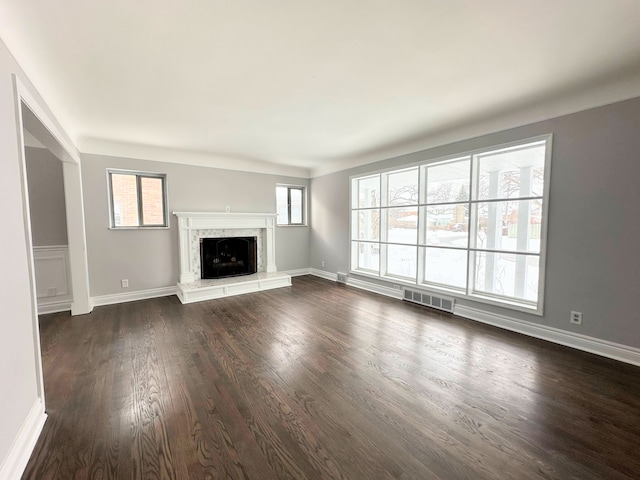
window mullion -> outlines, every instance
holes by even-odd
[[[477,155],[470,155],[470,166],[469,193],[467,205],[468,205],[468,221],[467,256],[466,294],[470,295],[474,287],[475,277],[475,252],[472,251],[472,247],[476,247],[477,237],[477,211],[473,199],[478,198],[479,180],[478,176]]]
[[[417,184],[418,192],[417,221],[416,255],[416,284],[421,284],[424,280],[424,247],[417,246],[423,243],[426,243],[426,223],[424,220],[426,216],[421,204],[426,201],[426,176],[427,170],[425,166],[420,166],[418,169],[418,180]]]
[[[292,223],[292,218],[291,199],[291,188],[287,186],[287,202],[288,220],[288,224],[291,225]]]
[[[138,215],[139,219],[138,222],[139,226],[144,226],[143,210],[142,179],[142,175],[136,175],[136,191],[138,203]]]

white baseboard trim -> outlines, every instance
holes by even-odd
[[[42,400],[38,398],[32,407],[9,451],[9,453],[0,467],[0,480],[13,480],[21,478],[47,418]]]
[[[292,277],[298,276],[307,275],[311,274],[311,269],[309,268],[303,268],[301,269],[290,270],[284,271],[279,272],[279,273],[283,273],[288,275]]]
[[[365,281],[348,277],[347,278],[347,285],[364,290],[393,298],[402,300],[403,296],[403,290],[396,289]]]
[[[71,311],[71,306],[72,302],[68,300],[66,301],[55,302],[39,304],[38,307],[38,315],[56,313],[66,311]]]
[[[310,274],[319,277],[323,278],[328,280],[337,281],[337,274],[317,269],[313,268],[310,268],[309,271]]]
[[[471,307],[459,305],[455,305],[454,314],[466,318],[551,342],[627,363],[640,367],[640,349],[558,329],[512,318],[502,315],[490,313]]]
[[[169,287],[164,287],[137,291],[124,293],[114,294],[92,297],[91,302],[93,306],[99,306],[115,304],[154,298],[166,296],[176,295],[177,291],[177,286],[171,286]]]
[[[358,279],[347,276],[347,280],[346,285],[367,291],[398,299],[403,299],[403,291],[397,289]],[[309,273],[312,275],[320,277],[328,280],[337,281],[337,274],[312,268]]]
[[[640,366],[640,349],[619,344],[595,338],[529,322],[498,314],[491,313],[471,307],[456,304],[454,308],[454,314],[469,319],[573,348],[634,365]],[[95,306],[107,305],[172,295],[176,295],[176,286],[93,297],[91,302]],[[367,291],[402,300],[403,296],[403,291],[347,276],[347,285]],[[283,272],[291,276],[297,276],[309,274],[332,281],[337,281],[337,274],[317,269],[300,269]]]
[[[640,349],[558,329],[498,314],[490,313],[476,308],[455,304],[454,309],[454,314],[465,318],[544,340],[634,365],[640,366]],[[347,277],[347,285],[401,300],[403,296],[403,291],[358,279]],[[333,273],[311,268],[309,274],[330,280],[337,281],[337,275]]]

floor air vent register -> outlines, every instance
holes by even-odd
[[[441,310],[446,312],[453,313],[454,299],[415,290],[405,288],[403,299],[410,302]]]

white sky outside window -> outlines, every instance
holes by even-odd
[[[303,224],[303,189],[292,188],[288,191],[290,192],[291,218],[291,224]]]
[[[288,191],[287,187],[276,187],[277,214],[277,223],[286,225],[289,223],[288,202]]]

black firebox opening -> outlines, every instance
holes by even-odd
[[[200,238],[201,269],[201,279],[210,279],[252,274],[257,272],[257,246],[256,237],[231,237],[229,238]]]

